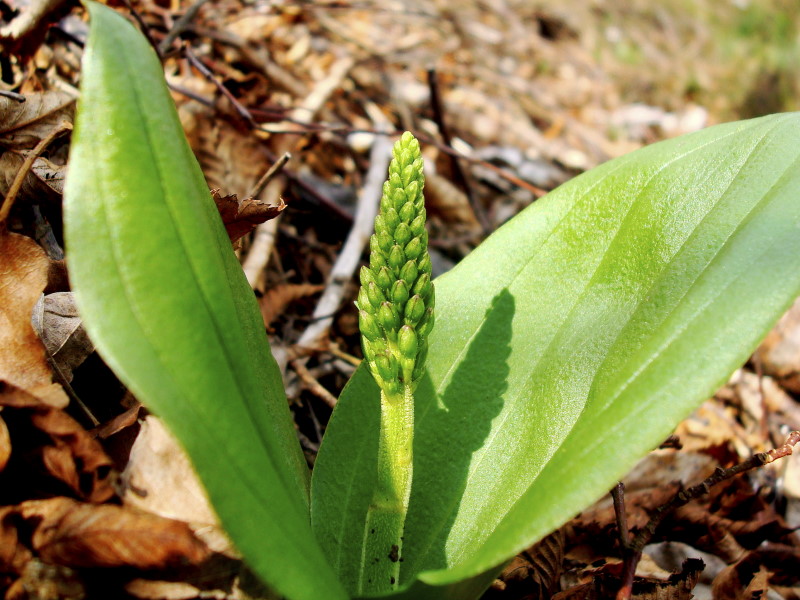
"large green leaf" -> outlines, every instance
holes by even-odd
[[[65,195],[66,230],[70,276],[88,332],[107,362],[145,405],[163,418],[188,452],[227,531],[252,567],[280,592],[293,599],[342,598],[346,596],[311,533],[308,510],[308,473],[296,438],[278,370],[268,346],[260,313],[234,254],[196,160],[188,147],[156,56],[142,36],[118,14],[102,5],[88,3],[92,28],[83,61],[82,90]]]
[[[413,491],[405,534],[400,596],[408,598],[477,597],[494,571],[513,555],[553,530],[608,490],[628,469],[744,362],[766,331],[800,292],[800,115],[786,114],[719,126],[652,146],[610,162],[567,183],[506,224],[456,268],[436,281],[437,321],[430,342],[428,375],[416,393]],[[375,428],[378,409],[377,388],[361,368],[343,393],[327,431],[312,478],[312,526],[347,588],[357,595],[362,561],[379,559],[362,554],[364,512],[374,478]]]

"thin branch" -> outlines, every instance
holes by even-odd
[[[189,6],[184,14],[176,20],[173,26],[159,44],[158,49],[162,55],[168,51],[174,40],[178,38],[184,31],[188,29],[191,23],[198,13],[200,8],[210,0],[196,0],[193,4]]]
[[[152,36],[149,28],[139,13],[131,4],[130,0],[123,0],[123,2],[130,12],[133,17],[136,21],[141,31],[153,49],[160,60],[162,60],[162,54],[159,48],[158,44]]]
[[[456,183],[465,193],[473,212],[485,234],[490,234],[491,226],[483,209],[478,202],[471,185],[468,183],[466,175],[456,155],[449,154],[453,175]],[[452,139],[444,117],[444,110],[437,75],[434,68],[428,68],[427,75],[431,105],[433,112],[433,116],[443,142],[445,146],[452,147]]]
[[[16,92],[5,90],[0,90],[0,96],[6,97],[21,103],[23,103],[26,101],[26,97],[22,94]]]
[[[794,446],[800,442],[800,431],[792,431],[783,445],[772,450],[756,454],[747,460],[728,468],[717,468],[713,474],[700,483],[690,488],[681,490],[667,502],[656,508],[649,521],[623,551],[627,550],[622,585],[615,600],[627,600],[631,597],[633,577],[635,570],[643,549],[650,541],[658,528],[669,513],[695,499],[708,493],[711,487],[747,471],[755,469],[771,463],[780,458],[792,454]]]
[[[269,182],[274,178],[277,173],[281,171],[291,157],[290,152],[285,152],[278,160],[274,162],[249,192],[247,197],[255,198],[262,193]]]

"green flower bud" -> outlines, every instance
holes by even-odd
[[[375,309],[379,308],[382,304],[386,302],[386,297],[380,289],[375,282],[370,282],[366,288],[366,294],[369,302]]]
[[[417,214],[417,210],[412,202],[406,202],[399,210],[399,218],[404,222],[408,223],[414,219]]]
[[[399,364],[396,358],[388,351],[380,354],[376,354],[374,362],[379,374],[384,381],[388,381],[397,380],[399,373]]]
[[[388,229],[385,222],[383,213],[380,213],[375,217],[374,226],[375,231],[377,231],[380,237],[380,232],[385,232],[391,235],[391,233]]]
[[[383,328],[386,333],[391,339],[395,337],[397,331],[400,325],[399,315],[390,302],[383,302],[377,312],[377,321]]]
[[[405,325],[399,329],[398,336],[397,345],[401,355],[402,356],[409,359],[416,359],[418,351],[418,339],[413,327]]]
[[[383,212],[383,218],[386,225],[388,229],[391,233],[394,233],[397,227],[400,222],[400,218],[397,211],[393,208],[389,208]]]
[[[360,271],[361,286],[357,302],[364,355],[373,375],[385,394],[396,396],[414,388],[424,369],[428,335],[433,325],[433,289],[430,258],[427,252],[428,235],[425,226],[423,161],[417,140],[407,132],[395,145],[387,179],[383,187],[379,213],[375,219],[375,233],[370,239],[370,266]]]
[[[423,208],[411,222],[409,226],[414,236],[418,236],[422,234],[425,230],[426,212]]]
[[[362,286],[367,286],[370,282],[374,282],[375,278],[373,273],[368,267],[362,266],[359,273],[360,282]]]
[[[414,181],[409,182],[405,189],[405,194],[408,202],[414,204],[417,198],[417,196],[420,190],[420,186],[419,181]]]
[[[376,252],[372,252],[370,255],[370,269],[374,272],[378,272],[381,268],[386,266],[386,261],[382,253],[380,251]]]
[[[371,311],[374,310],[370,302],[368,297],[366,288],[361,287],[359,291],[358,296],[356,303],[356,306],[361,310]]]
[[[394,305],[400,307],[405,306],[410,296],[407,284],[403,279],[396,280],[392,286],[389,296]]]
[[[400,376],[403,382],[408,385],[409,384],[413,385],[414,383],[413,375],[416,364],[416,360],[402,356],[398,360],[400,368]]]
[[[425,248],[422,243],[420,235],[411,239],[405,247],[404,251],[408,259],[416,260],[424,252]]]
[[[430,257],[426,252],[419,262],[418,268],[420,272],[431,274],[431,264]]]
[[[395,210],[397,210],[400,215],[402,220],[402,211],[403,207],[407,204],[407,199],[402,187],[393,190],[392,195],[393,206]]]
[[[379,287],[384,290],[388,290],[392,285],[395,280],[392,274],[390,269],[386,266],[382,266],[375,277],[375,281]]]
[[[403,266],[400,270],[399,277],[407,282],[411,283],[416,281],[418,276],[418,272],[416,262],[413,260],[408,260]]]
[[[424,314],[425,310],[425,303],[419,295],[413,295],[408,301],[405,306],[404,317],[406,323],[413,326],[417,324]]]
[[[420,322],[417,326],[417,334],[420,339],[426,338],[432,329],[434,324],[433,307],[427,307],[425,313]]]
[[[364,310],[359,310],[359,328],[361,333],[367,340],[372,341],[382,338],[383,332],[377,322],[373,315]]]
[[[430,276],[428,273],[422,273],[416,281],[411,291],[411,294],[420,295],[424,301],[429,297],[432,286]]]
[[[405,222],[401,222],[397,227],[394,233],[394,238],[397,245],[398,243],[401,247],[406,245],[410,241],[412,237],[412,233],[409,227]]]
[[[406,257],[400,245],[394,244],[388,252],[388,264],[395,272],[399,272],[402,267],[406,262]]]
[[[385,252],[389,252],[393,245],[394,245],[394,241],[390,233],[384,229],[378,230],[377,228],[376,231],[377,243],[381,251]]]

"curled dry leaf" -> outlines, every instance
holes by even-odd
[[[52,383],[52,376],[43,346],[32,327],[30,321],[33,308],[45,287],[50,262],[42,249],[30,238],[0,230],[0,380],[11,383],[30,393],[47,400],[52,405],[66,405],[68,399],[60,386]]]
[[[28,199],[39,204],[44,200],[54,202],[59,201],[63,190],[63,185],[66,168],[62,166],[56,165],[46,159],[40,157],[35,160],[31,169],[27,174],[18,195],[18,199]],[[0,156],[0,194],[6,195],[25,159],[24,154],[13,151],[9,151]]]
[[[11,149],[31,149],[43,138],[49,134],[61,121],[72,122],[75,104],[75,98],[69,94],[56,90],[25,95],[26,101],[21,103],[5,97],[0,97],[0,144]]]
[[[68,382],[72,382],[72,372],[94,351],[94,347],[83,327],[72,292],[59,292],[45,296],[39,300],[34,308],[32,323],[35,330],[44,344],[51,360],[61,376]]]
[[[280,315],[291,302],[321,292],[325,286],[318,284],[282,284],[269,289],[259,300],[261,311],[265,326],[269,327],[272,322]]]
[[[139,569],[162,569],[185,564],[197,564],[208,558],[209,552],[205,545],[197,539],[186,524],[133,509],[106,504],[102,505],[83,503],[63,497],[24,502],[12,510],[31,529],[30,542],[31,548],[44,562],[71,567],[131,567]]]
[[[34,556],[28,547],[20,543],[16,521],[17,517],[13,507],[0,507],[0,573],[13,573],[18,574],[22,572],[25,566]]]
[[[219,211],[231,242],[235,243],[243,236],[255,229],[257,225],[276,217],[286,208],[286,204],[281,200],[277,206],[271,205],[252,198],[247,198],[239,201],[236,194],[221,196],[216,188],[211,193]]]
[[[31,394],[17,386],[0,381],[0,407],[24,417],[17,420],[18,430],[12,440],[12,455],[8,465],[15,465],[15,471],[24,481],[5,482],[5,485],[18,484],[30,484],[34,473],[41,467],[51,476],[66,484],[78,496],[94,502],[103,502],[114,494],[112,483],[112,462],[98,442],[73,419],[61,409],[65,404],[53,404],[50,399]],[[41,436],[32,434],[37,431],[43,433],[49,438],[50,444],[42,445]],[[40,465],[30,463],[37,460],[41,461]]]

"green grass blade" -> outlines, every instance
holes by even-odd
[[[188,453],[225,528],[252,568],[277,590],[291,599],[346,598],[310,530],[308,510],[308,471],[298,445],[278,369],[270,353],[258,307],[236,259],[198,165],[187,144],[157,58],[141,34],[112,9],[88,2],[92,26],[83,61],[82,89],[65,194],[65,222],[70,276],[88,332],[106,361],[147,407],[163,418]]]
[[[649,147],[608,163],[569,182],[508,223],[452,271],[437,280],[437,324],[431,336],[427,376],[417,390],[414,481],[406,528],[401,584],[439,586],[444,595],[461,581],[490,571],[567,520],[606,491],[646,452],[659,444],[679,422],[743,363],[762,337],[800,292],[800,145],[800,114],[786,114],[716,127]],[[344,392],[326,434],[312,481],[312,523],[324,548],[333,557],[345,584],[350,585],[358,554],[358,533],[336,539],[329,532],[354,529],[362,508],[354,491],[370,485],[370,439],[350,444],[360,422],[373,420],[377,398],[360,371]],[[464,598],[479,597],[483,582],[476,578],[471,594],[460,588]],[[333,475],[346,485],[332,487]]]

